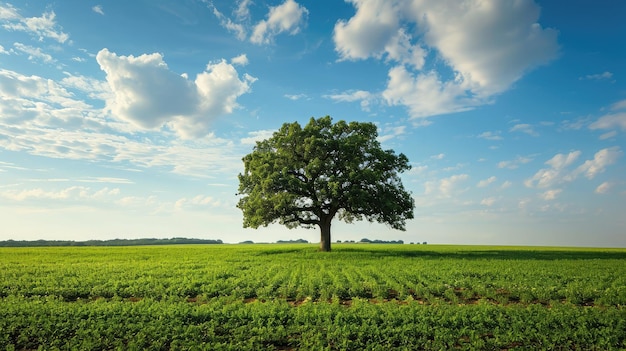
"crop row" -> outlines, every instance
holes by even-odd
[[[626,306],[626,266],[623,259],[594,258],[583,260],[521,260],[485,258],[475,259],[453,259],[445,257],[412,256],[378,256],[365,251],[319,254],[307,246],[301,248],[285,247],[290,250],[216,248],[212,247],[194,248],[179,247],[119,248],[114,249],[98,248],[32,249],[15,252],[0,261],[0,297],[15,296],[31,297],[44,296],[60,297],[67,300],[106,298],[171,299],[228,297],[242,299],[272,299],[325,301],[331,299],[415,300],[429,304],[451,303],[464,304],[485,300],[496,304],[529,303],[551,304],[565,302],[577,305]]]
[[[190,350],[269,350],[284,349],[361,350],[418,349],[429,350],[452,349],[622,349],[626,347],[626,309],[604,309],[559,305],[549,309],[540,305],[516,306],[479,305],[463,306],[442,305],[435,308],[415,303],[401,304],[372,304],[357,298],[349,309],[338,303],[305,303],[295,309],[283,301],[260,303],[222,303],[219,298],[202,305],[145,299],[138,302],[118,302],[68,303],[54,298],[21,298],[11,297],[0,300],[0,343],[8,349],[35,349],[43,345],[48,349],[100,350],[104,349],[155,350],[183,349]]]

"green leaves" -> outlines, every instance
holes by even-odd
[[[284,124],[271,138],[257,143],[252,153],[243,157],[245,172],[239,175],[240,184],[239,193],[243,195],[238,204],[244,215],[244,227],[258,228],[277,221],[289,227],[319,225],[330,225],[330,220],[339,212],[339,218],[347,222],[364,219],[388,224],[395,229],[404,230],[407,219],[413,218],[414,202],[410,193],[404,189],[398,174],[410,169],[407,157],[402,154],[396,155],[393,150],[383,150],[377,140],[377,127],[371,123],[350,122],[340,121],[334,124],[329,116],[317,119],[312,118],[303,129],[297,122]]]

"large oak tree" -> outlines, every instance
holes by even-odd
[[[257,228],[277,221],[290,228],[319,226],[321,234],[320,247],[321,251],[331,251],[331,221],[335,216],[347,222],[364,219],[385,223],[394,229],[405,230],[406,220],[413,218],[414,201],[410,193],[404,189],[399,174],[411,168],[404,154],[396,155],[393,150],[383,150],[377,139],[377,127],[371,123],[350,122],[340,121],[333,124],[330,116],[317,119],[313,118],[303,129],[298,122],[284,124],[271,138],[257,142],[252,152],[243,158],[245,169],[239,176],[239,193],[241,197],[237,206],[243,211],[243,226]]]

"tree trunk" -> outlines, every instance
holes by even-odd
[[[331,250],[331,223],[332,217],[327,219],[323,219],[319,224],[321,234],[320,245],[320,251],[326,252],[330,252]]]

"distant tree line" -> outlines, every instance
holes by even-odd
[[[203,239],[177,238],[162,239],[150,238],[145,238],[141,239],[123,239],[101,240],[75,241],[49,240],[23,241],[10,240],[4,241],[0,241],[0,247],[38,247],[61,246],[130,246],[153,245],[167,245],[190,244],[223,244],[223,240]]]
[[[359,241],[349,240],[347,240],[343,241],[343,243],[365,243],[384,244],[404,244],[404,240],[381,240],[377,239],[371,240],[367,238],[364,238]],[[337,243],[342,243],[342,240],[337,240]]]
[[[306,243],[310,243],[307,240],[303,239],[297,239],[295,240],[279,240],[275,243],[301,243],[305,244]]]

